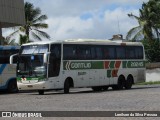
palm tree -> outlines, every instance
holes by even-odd
[[[139,26],[135,27],[130,30],[129,31],[127,34],[126,39],[131,40],[129,39],[135,40],[141,38],[142,38],[142,35],[145,39],[149,39],[147,40],[152,41],[154,37],[159,37],[160,20],[160,7],[159,9],[160,1],[158,0],[151,0],[147,3],[143,3],[142,6],[142,7],[139,11],[139,15],[140,13],[139,17],[132,14],[133,13],[129,14],[128,15],[128,16],[137,20],[139,24]]]
[[[44,29],[48,28],[48,24],[42,22],[47,19],[47,16],[45,15],[41,15],[41,10],[38,8],[34,8],[33,4],[29,3],[30,2],[25,2],[25,18],[26,24],[23,26],[18,27],[18,28],[16,27],[14,32],[7,37],[10,38],[16,34],[19,33],[23,33],[24,35],[21,34],[20,37],[20,38],[21,39],[25,37],[25,39],[28,39],[24,41],[22,39],[22,41],[20,39],[20,41],[21,44],[23,42],[21,41],[25,42],[26,43],[31,41],[35,41],[33,40],[31,40],[30,36],[31,34],[33,38],[37,40],[41,40],[40,41],[42,40],[41,36],[42,37],[49,39],[50,39],[50,37],[47,33],[40,30],[40,29]]]

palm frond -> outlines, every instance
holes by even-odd
[[[141,26],[136,26],[138,27],[135,27],[130,30],[129,31],[127,34],[126,39],[128,40],[132,40],[132,36],[136,34],[137,32],[141,30]]]
[[[18,34],[19,30],[17,30],[15,31],[5,38],[8,40],[9,40],[17,34]]]
[[[141,30],[139,31],[138,31],[134,37],[132,39],[133,41],[140,40],[138,39],[142,38],[143,34]]]
[[[36,39],[40,41],[42,40],[36,33],[32,32],[31,33],[34,39]]]
[[[41,31],[37,29],[34,29],[38,35],[39,35],[45,38],[50,39],[50,36],[45,32]]]
[[[131,13],[132,14],[128,14],[129,17],[134,18],[138,20],[139,20],[139,17],[136,16]]]
[[[32,28],[35,29],[43,29],[48,28],[48,24],[42,23],[38,23],[36,24],[32,24]]]
[[[33,19],[33,23],[39,22],[43,21],[47,19],[47,16],[46,15],[42,15],[40,16],[34,20]]]

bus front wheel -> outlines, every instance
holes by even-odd
[[[69,92],[70,87],[69,80],[67,79],[64,84],[64,93],[66,94],[70,93]]]

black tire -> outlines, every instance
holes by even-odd
[[[38,91],[39,95],[44,95],[44,90],[40,90]]]
[[[92,87],[92,90],[95,91],[101,91],[102,89],[102,87]]]
[[[118,79],[118,81],[117,85],[113,85],[112,88],[114,90],[122,90],[125,86],[125,78],[122,76],[121,75]]]
[[[129,76],[128,75],[127,80],[125,84],[125,89],[131,89],[133,84],[133,77]]]
[[[14,93],[18,92],[17,83],[17,81],[15,80],[13,80],[9,82],[8,85],[7,91],[10,93]]]
[[[125,78],[121,76],[120,76],[118,80],[118,85],[117,85],[119,90],[122,90],[125,86]]]
[[[69,80],[67,80],[69,79],[65,80],[64,87],[64,93],[67,94],[69,93],[70,87]]]

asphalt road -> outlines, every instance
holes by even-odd
[[[0,95],[0,111],[36,111],[34,112],[41,111],[160,111],[160,85],[150,85],[148,86],[144,85],[138,86],[133,86],[133,89],[129,90],[126,90],[114,91],[110,89],[107,91],[97,92],[93,92],[90,88],[72,89],[70,94],[63,94],[63,91],[55,91],[45,92],[45,95],[39,95],[38,92],[22,92],[15,94],[9,94],[1,92]],[[84,117],[81,115],[82,117],[73,117],[75,118],[69,117],[56,117],[31,118],[29,119],[36,120],[44,120],[48,119],[53,120],[96,120],[136,120],[134,119],[141,120],[159,120],[159,117],[114,117],[108,117],[110,118],[102,117]],[[28,118],[12,118],[16,120],[26,119]],[[0,118],[0,119],[5,120],[7,119],[5,118]]]
[[[154,85],[146,86],[140,85],[142,86],[135,86],[130,90],[126,90],[114,91],[110,89],[107,91],[97,92],[93,92],[90,88],[72,89],[70,94],[63,94],[63,91],[56,91],[45,92],[45,95],[40,95],[36,92],[21,92],[17,94],[14,94],[0,93],[0,111],[160,111],[160,85]]]

